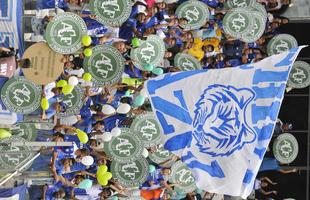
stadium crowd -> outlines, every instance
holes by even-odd
[[[270,40],[279,33],[278,28],[289,23],[289,19],[274,14],[280,9],[290,4],[290,0],[256,0],[269,12],[263,36],[254,42],[246,43],[227,34],[223,29],[223,19],[228,9],[225,5],[225,0],[202,0],[208,7],[210,14],[209,18],[205,24],[196,30],[187,30],[183,28],[189,21],[185,18],[178,18],[175,14],[177,8],[184,0],[161,1],[147,0],[137,0],[133,2],[130,17],[119,27],[107,27],[96,20],[96,16],[89,11],[88,2],[84,0],[63,0],[48,4],[44,1],[37,1],[37,9],[47,9],[57,7],[57,14],[64,12],[72,12],[82,17],[87,26],[87,33],[91,38],[90,48],[99,45],[111,45],[119,51],[125,60],[125,69],[122,75],[122,80],[115,84],[98,87],[94,84],[83,84],[84,74],[83,64],[85,57],[84,53],[64,55],[62,60],[64,71],[58,79],[47,85],[43,86],[42,95],[49,103],[49,108],[32,114],[39,115],[44,120],[52,120],[57,125],[51,130],[39,130],[36,141],[74,142],[73,147],[54,147],[50,149],[47,159],[39,161],[49,163],[51,172],[54,178],[54,184],[44,186],[31,192],[31,199],[39,199],[48,200],[65,198],[74,199],[137,199],[142,198],[150,200],[185,199],[206,199],[211,198],[213,194],[196,189],[188,193],[179,192],[174,190],[175,185],[169,181],[172,164],[178,161],[179,157],[173,156],[161,163],[156,163],[147,158],[150,165],[147,180],[138,187],[129,188],[114,180],[114,173],[107,183],[98,183],[98,170],[104,166],[108,167],[105,171],[109,172],[113,158],[108,156],[103,147],[104,141],[108,141],[107,133],[117,132],[119,128],[129,128],[136,117],[151,111],[151,105],[147,100],[141,105],[136,102],[136,97],[144,92],[143,85],[144,81],[164,73],[182,71],[179,67],[175,65],[175,56],[179,53],[185,53],[194,57],[200,62],[203,69],[217,69],[242,65],[259,61],[267,56],[267,45]],[[135,61],[131,57],[131,51],[135,48],[134,41],[147,39],[151,35],[156,35],[163,40],[166,48],[163,59],[157,71],[147,70],[142,70],[135,65]],[[83,104],[78,114],[67,116],[58,115],[67,109],[61,99],[64,95],[58,84],[59,80],[68,80],[72,76],[77,77],[83,88]],[[56,15],[56,14],[39,19],[35,17],[32,21],[34,35],[44,35],[48,24]],[[255,189],[268,195],[277,193],[261,190],[269,184],[275,184],[267,178],[256,179]],[[277,162],[273,159],[266,161],[263,170],[280,170]],[[148,147],[144,153],[145,157],[161,148],[158,144]],[[292,126],[281,122],[276,128],[277,135]],[[29,60],[18,60],[19,69],[30,67]],[[83,144],[77,134],[77,130],[87,134],[87,143]],[[2,57],[9,55],[13,50],[2,47],[0,51]],[[118,112],[119,105],[130,105],[128,112]],[[92,183],[91,187],[84,186],[88,182]],[[272,160],[275,167],[270,167]],[[21,70],[17,72],[22,77]]]

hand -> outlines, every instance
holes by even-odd
[[[96,15],[91,14],[91,15],[88,16],[92,19],[96,19]]]
[[[47,184],[46,186],[45,184],[43,187],[43,191],[44,189],[46,191],[48,188]]]
[[[154,181],[150,181],[148,182],[150,186],[154,185]]]
[[[295,167],[292,171],[293,173],[294,171],[294,173],[298,171]]]
[[[168,26],[172,26],[175,25],[174,21],[173,20],[169,22],[168,25]]]
[[[56,172],[56,167],[55,166],[51,166],[51,170],[52,172]]]
[[[273,185],[277,185],[277,183],[275,182],[270,183]]]
[[[273,191],[274,194],[277,195],[277,191]]]

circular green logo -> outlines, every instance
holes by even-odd
[[[62,104],[63,106],[63,111],[58,113],[57,114],[58,117],[74,115],[74,114],[78,114],[83,105],[83,98],[84,92],[81,86],[77,85],[76,85],[71,93],[67,95],[58,99]]]
[[[115,179],[121,184],[126,187],[135,187],[145,182],[148,176],[148,162],[143,158],[138,159],[140,160],[129,161],[122,163],[113,161],[111,165],[111,171],[114,176],[114,180]]]
[[[288,86],[292,87],[293,88],[304,88],[310,85],[310,66],[307,62],[301,61],[296,61],[294,64],[289,76],[288,82]]]
[[[87,28],[85,23],[83,19],[79,16],[70,12],[66,12],[61,14],[56,15],[50,23],[49,21],[45,34],[45,38],[49,46],[55,51],[62,54],[71,54],[76,52],[82,47],[81,40],[82,37],[87,34]]]
[[[209,17],[209,11],[207,6],[205,3],[198,1],[187,1],[178,6],[178,7],[175,13],[178,18],[183,18],[187,19],[188,23],[184,25],[181,27],[187,30],[199,29],[200,27],[204,25]]]
[[[260,39],[263,34],[264,34],[266,22],[264,15],[262,13],[255,11],[251,13],[254,18],[253,28],[248,32],[242,35],[241,39],[245,42],[249,43],[254,42],[259,39]]]
[[[131,53],[131,58],[134,62],[135,66],[139,68],[141,70],[146,70],[142,67],[147,64],[151,64],[155,67],[159,65],[159,64],[163,59],[165,51],[165,45],[162,39],[159,37],[155,35],[150,35],[152,36],[148,36],[146,41],[141,42],[141,45],[137,48],[132,50]]]
[[[253,4],[257,1],[253,0],[228,0],[227,2],[227,6],[230,8],[243,8],[253,6]]]
[[[92,80],[96,85],[100,86],[107,85],[111,85],[117,82],[121,79],[124,69],[124,65],[125,65],[123,57],[121,53],[115,48],[111,46],[108,46],[100,45],[95,47],[94,46],[92,56],[89,57],[84,59],[84,67],[85,71],[90,73],[91,74],[93,78]]]
[[[242,35],[250,31],[253,27],[254,20],[251,13],[251,10],[247,8],[235,8],[230,10],[226,13],[226,14],[223,20],[223,28],[226,33],[236,38],[240,38]]]
[[[35,124],[31,123],[16,123],[10,128],[12,135],[19,137],[21,137],[27,140],[28,141],[34,141],[36,139],[37,135],[37,130],[35,126]]]
[[[36,85],[22,77],[16,77],[9,79],[4,85],[1,90],[1,98],[3,102],[7,109],[13,112],[25,114],[28,114],[34,111],[40,106],[41,94],[41,87]]]
[[[156,150],[155,152],[150,154],[149,157],[149,159],[155,163],[159,164],[171,159],[172,159],[173,155],[170,151],[166,150],[162,147],[157,149]]]
[[[201,63],[194,57],[191,55],[183,53],[177,53],[179,54],[175,55],[174,61],[174,65],[179,68],[183,71],[187,71],[196,70],[202,69]]]
[[[90,2],[90,9],[92,13],[92,14],[96,15],[96,19],[103,24],[107,26],[115,27],[120,26],[128,19],[131,13],[132,8],[132,4],[130,0],[95,0]]]
[[[13,146],[9,143],[14,142],[26,142],[26,140],[25,139],[20,137],[13,136],[11,137],[0,140],[0,143],[8,144],[5,147],[4,145],[0,146],[0,152],[6,152],[3,154],[1,154],[0,159],[0,166],[2,170],[8,170],[13,171],[20,168],[20,167],[32,158],[34,154],[29,151],[33,150],[29,147],[25,146]]]
[[[298,154],[298,143],[296,139],[292,134],[288,133],[284,133],[277,137],[277,138],[273,144],[273,152],[276,159],[281,163],[288,164],[294,161],[296,158]]]
[[[114,160],[122,163],[132,161],[141,158],[144,146],[143,147],[143,143],[140,139],[135,132],[128,128],[122,128],[121,131],[121,135],[117,137],[111,138],[113,139],[109,142],[104,144],[104,148],[106,153]]]
[[[139,116],[135,118],[130,128],[137,133],[138,136],[143,142],[145,146],[145,147],[149,147],[154,146],[160,143],[162,134],[160,126],[157,121],[155,117],[152,113],[150,113],[143,115],[139,115]]]
[[[251,10],[257,11],[264,15],[265,20],[267,21],[268,14],[266,9],[265,6],[264,6],[261,4],[257,2],[254,2],[251,6]]]
[[[267,51],[269,56],[282,53],[288,51],[292,48],[294,48],[298,47],[298,45],[297,41],[292,35],[286,34],[280,34],[278,35],[277,35],[270,40],[267,47]]]
[[[171,173],[169,178],[170,182],[175,183],[176,183],[175,190],[180,192],[187,193],[194,191],[196,188],[195,180],[193,175],[191,171],[182,161],[177,161],[171,168]]]

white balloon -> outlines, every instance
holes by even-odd
[[[102,106],[102,112],[107,115],[110,115],[115,113],[116,112],[115,109],[110,105],[106,104]]]
[[[142,154],[143,157],[146,158],[149,156],[149,153],[147,149],[145,148],[144,147]]]
[[[104,133],[102,138],[104,142],[107,142],[111,141],[112,137],[112,134],[110,132],[106,132]]]
[[[140,95],[141,95],[146,98],[148,98],[148,94],[145,88],[143,88],[142,90],[141,88]]]
[[[81,163],[84,165],[89,166],[93,164],[94,162],[94,158],[91,156],[86,156],[82,158]]]
[[[121,133],[121,129],[117,127],[113,128],[111,131],[111,135],[114,137],[118,137]]]
[[[68,83],[69,85],[74,86],[78,85],[79,81],[77,77],[73,76],[71,76],[70,78],[69,76]]]
[[[127,114],[131,109],[130,105],[126,103],[121,103],[118,107],[116,111],[117,113],[122,114]]]

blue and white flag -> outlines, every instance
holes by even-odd
[[[22,15],[23,1],[21,0],[0,0],[0,46],[9,47],[14,47],[15,49],[19,49],[21,54],[23,53],[23,47],[22,26]]]
[[[270,140],[283,98],[289,73],[298,53],[303,47],[299,47],[278,55],[271,56],[257,63],[244,65],[238,67],[212,70],[203,70],[173,73],[159,76],[145,83],[149,94],[153,110],[163,129],[164,147],[180,157],[183,162],[191,169],[196,179],[196,183],[199,188],[215,193],[246,197],[251,193],[256,176]]]

